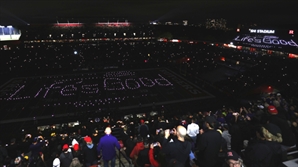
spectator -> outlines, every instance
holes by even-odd
[[[205,123],[206,129],[203,133],[199,139],[198,144],[198,148],[199,152],[197,158],[198,156],[199,166],[202,167],[214,167],[218,165],[218,157],[222,144],[222,138],[221,133],[214,129],[215,123],[215,119],[211,116],[207,116],[205,119]]]
[[[13,163],[9,166],[12,167],[22,167],[23,166],[22,163],[22,159],[19,155],[19,157],[16,157],[13,161]]]
[[[109,161],[111,161],[111,167],[115,167],[116,152],[115,149],[116,147],[119,151],[120,149],[120,145],[117,140],[117,138],[112,135],[111,134],[112,131],[110,127],[108,127],[105,129],[105,133],[106,135],[101,138],[99,142],[99,144],[97,148],[98,153],[100,154],[101,151],[103,162],[104,160],[104,167],[108,167]]]
[[[130,155],[136,144],[136,143],[135,139],[131,136],[125,141],[124,145],[124,149],[125,149],[126,156],[130,157]]]
[[[269,124],[264,125],[262,131],[267,142],[264,143],[271,149],[273,156],[272,154],[272,158],[270,166],[274,167],[278,167],[282,166],[283,156],[282,148],[280,143],[282,142],[282,138],[281,131],[276,125],[268,123]]]
[[[95,147],[92,141],[91,137],[88,136],[84,138],[84,140],[86,143],[87,144],[83,147],[82,152],[85,166],[88,167],[94,165],[98,164],[97,163],[97,154],[96,145]]]
[[[180,125],[176,128],[178,129],[176,131],[175,128],[173,133],[176,135],[177,139],[171,139],[170,141],[168,140],[170,136],[170,130],[168,129],[167,128],[164,132],[164,140],[162,146],[162,152],[165,153],[166,157],[167,164],[170,164],[170,161],[176,161],[181,164],[186,164],[187,160],[188,162],[190,151],[191,153],[191,143],[186,141],[185,140],[185,136],[187,135],[187,131],[186,128]]]
[[[149,135],[149,129],[147,125],[146,125],[144,120],[142,119],[141,118],[140,123],[141,123],[138,128],[138,132],[140,136],[144,139],[148,136],[146,135]]]
[[[35,137],[33,140],[33,142],[30,146],[29,149],[31,152],[31,154],[29,162],[31,165],[32,163],[36,164],[40,156],[42,150],[42,146],[43,148],[45,141],[44,143],[44,138],[41,136],[37,136],[39,137]]]
[[[199,125],[195,123],[195,119],[193,118],[192,117],[191,122],[192,123],[188,124],[187,129],[187,133],[191,138],[193,142],[193,146],[194,145],[196,144],[197,136],[199,133]]]
[[[2,146],[2,142],[0,140],[0,166],[4,166],[6,158],[8,157],[8,154],[6,148]]]
[[[130,158],[132,159],[134,164],[136,164],[137,155],[138,155],[140,151],[144,149],[144,147],[143,138],[140,136],[137,137],[137,142],[130,154]]]
[[[161,146],[159,142],[157,142],[154,144],[155,143],[150,144],[149,156],[150,164],[154,167],[158,167],[162,166],[161,163],[163,162],[160,162],[162,158],[161,155]]]
[[[81,152],[79,144],[75,139],[73,139],[72,144],[72,152],[73,158],[79,158],[77,159],[81,162],[83,162],[82,152]]]
[[[73,158],[71,163],[69,167],[82,167],[82,165],[79,160],[78,158]]]
[[[229,127],[229,132],[231,135],[231,149],[235,151],[239,154],[241,153],[241,149],[243,148],[243,141],[245,140],[244,135],[243,129],[248,125],[243,121],[243,117],[238,112],[234,112],[232,118],[231,123],[231,127]]]
[[[295,137],[294,133],[292,132],[291,128],[288,123],[287,120],[284,119],[279,117],[278,114],[278,110],[273,106],[268,106],[268,113],[270,114],[269,118],[269,122],[276,125],[281,129],[283,150],[287,150],[290,147],[295,145],[296,144]]]
[[[158,118],[158,123],[157,128],[160,129],[164,130],[168,128],[168,124],[165,120],[164,116],[162,116]]]
[[[272,151],[266,143],[267,143],[264,133],[264,128],[260,126],[258,126],[256,130],[256,134],[257,138],[256,140],[249,141],[247,148],[245,149],[244,156],[245,164],[248,166],[254,166],[259,167],[264,166],[268,167],[271,166],[272,163],[271,163],[273,155]]]
[[[53,167],[60,167],[60,162],[59,158],[55,158],[53,161]]]
[[[98,131],[96,128],[92,134],[91,139],[92,137],[92,140],[96,146],[97,146],[100,139],[100,137],[98,133]]]
[[[62,152],[59,157],[61,167],[69,167],[72,161],[73,157],[72,152],[69,151],[69,147],[68,144],[64,144],[62,148]]]
[[[223,166],[224,167],[244,167],[243,162],[243,160],[241,158],[235,151],[231,150],[227,152],[226,157],[226,161]]]
[[[149,158],[149,142],[146,138],[143,142],[144,146],[144,149],[143,149],[138,153],[136,163],[138,167],[151,167],[150,161]]]
[[[225,124],[221,127],[223,128],[222,136],[225,140],[227,144],[227,149],[230,150],[231,150],[231,135],[229,133],[229,128],[227,124]]]
[[[11,163],[12,165],[15,159],[16,158],[19,156],[17,155],[21,153],[18,153],[19,149],[17,144],[16,143],[16,139],[14,138],[12,139],[11,139],[10,143],[6,149],[7,149],[8,156],[9,156],[11,160]]]

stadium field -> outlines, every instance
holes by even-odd
[[[203,99],[214,98],[214,96],[199,87],[201,85],[196,85],[190,82],[168,69],[164,68],[155,68],[153,69],[132,70],[120,71],[109,71],[86,73],[80,73],[65,75],[60,75],[42,76],[15,78],[0,86],[0,109],[2,113],[0,121],[15,120],[27,118],[38,118],[54,116],[60,116],[78,113],[78,112],[99,111],[99,112],[108,111],[112,109],[123,110],[133,109],[158,105],[174,104],[199,100]]]

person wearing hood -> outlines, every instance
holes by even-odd
[[[86,144],[82,150],[82,153],[84,157],[83,156],[85,165],[87,167],[94,165],[97,165],[97,154],[96,145],[95,147],[92,141],[91,137],[88,136],[84,138],[84,140],[86,143]]]
[[[77,159],[81,162],[83,162],[83,158],[79,143],[78,143],[76,139],[73,139],[72,142],[72,152],[73,158],[79,158]]]
[[[111,162],[111,167],[115,167],[116,153],[115,147],[116,148],[119,150],[121,148],[119,143],[117,139],[117,138],[112,135],[111,134],[112,131],[110,127],[108,127],[105,129],[105,133],[106,135],[101,138],[98,145],[97,150],[98,154],[101,155],[104,163],[104,167],[108,167],[109,165],[110,160]]]
[[[185,127],[180,125],[178,127],[177,125],[177,130],[175,129],[173,129],[173,134],[178,138],[172,139],[168,139],[170,135],[170,130],[168,129],[167,128],[164,132],[165,134],[164,138],[165,136],[162,146],[162,152],[165,154],[167,163],[170,164],[171,161],[176,161],[182,164],[186,164],[188,159],[189,159],[189,155],[191,152],[191,143],[185,140],[185,136],[187,135],[187,131]]]

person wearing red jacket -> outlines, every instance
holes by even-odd
[[[159,162],[157,161],[157,157],[158,155],[157,150],[160,150],[161,148],[161,146],[159,142],[155,142],[157,143],[152,143],[150,146],[149,154],[149,158],[150,162],[153,167],[159,167],[161,166]]]
[[[140,151],[144,149],[143,138],[139,136],[138,137],[137,142],[132,151],[130,155],[130,157],[132,160],[135,165],[135,162]]]

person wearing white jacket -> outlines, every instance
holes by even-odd
[[[196,124],[194,119],[192,119],[191,122],[191,124],[188,124],[187,129],[187,133],[192,139],[194,143],[195,146],[196,143],[197,136],[199,133],[199,129],[200,129],[198,124]]]

